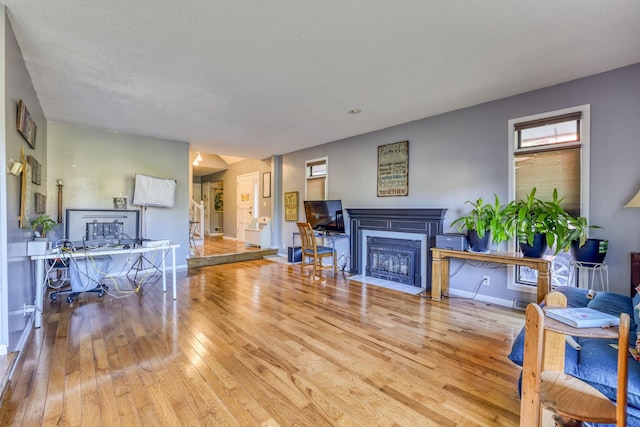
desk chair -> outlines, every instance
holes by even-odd
[[[528,304],[526,311],[525,338],[525,350],[522,377],[522,389],[520,419],[520,427],[559,426],[583,426],[582,422],[614,424],[618,427],[626,426],[627,393],[628,379],[628,345],[630,318],[626,313],[620,314],[620,328],[575,328],[545,317],[543,310],[536,304]],[[612,402],[602,393],[590,385],[576,378],[564,373],[565,357],[565,342],[567,336],[577,336],[593,338],[617,339],[618,349],[617,385],[616,402]],[[567,303],[566,297],[558,292],[550,292],[545,299],[545,307],[566,307]]]
[[[310,224],[301,222],[296,224],[299,230],[302,248],[302,259],[301,268],[303,273],[306,265],[313,265],[313,276],[314,280],[319,278],[316,275],[316,271],[329,268],[332,268],[334,272],[334,277],[337,272],[337,253],[333,248],[325,246],[318,246],[315,233]],[[323,265],[322,260],[328,257],[333,257],[333,265]],[[311,262],[306,262],[307,258],[311,258]]]
[[[69,273],[70,288],[53,292],[50,295],[51,301],[56,301],[60,295],[67,295],[66,302],[71,304],[76,300],[78,295],[85,293],[97,293],[101,298],[108,289],[106,285],[100,284],[112,264],[112,258],[109,256],[97,256],[92,258],[78,259],[68,258],[59,260],[65,262]]]

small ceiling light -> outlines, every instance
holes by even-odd
[[[361,113],[361,109],[355,108],[348,110],[348,114],[355,115],[356,115]]]
[[[201,161],[203,160],[199,151],[197,152],[197,156],[193,163],[193,166],[198,166]]]

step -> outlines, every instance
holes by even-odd
[[[261,259],[266,256],[277,255],[277,249],[264,249],[252,251],[206,256],[189,258],[187,261],[188,265],[188,268],[195,268],[225,264],[239,262]]]

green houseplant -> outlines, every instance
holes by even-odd
[[[33,230],[39,232],[41,238],[46,238],[46,236],[53,228],[57,224],[48,214],[43,214],[35,218],[31,222],[31,226]]]
[[[595,225],[589,225],[585,217],[571,217],[566,237],[570,242],[570,248],[573,258],[578,261],[593,263],[600,263],[604,261],[608,248],[608,240],[600,239],[588,238],[587,233],[589,229],[602,227]]]
[[[505,213],[501,204],[498,196],[494,194],[494,203],[485,203],[483,198],[478,198],[475,202],[467,201],[465,203],[471,205],[472,209],[467,215],[459,217],[451,223],[451,226],[459,225],[459,231],[467,229],[470,249],[474,251],[487,252],[490,240],[498,244],[509,239],[513,233],[510,222],[505,221]],[[476,247],[475,234],[479,240]]]
[[[523,199],[515,200],[510,203],[506,209],[508,213],[507,215],[515,228],[517,237],[524,254],[528,256],[539,257],[543,255],[547,247],[555,247],[555,253],[568,250],[572,240],[570,232],[572,217],[561,205],[562,200],[558,196],[557,189],[553,190],[552,200],[541,200],[536,197],[536,187]]]

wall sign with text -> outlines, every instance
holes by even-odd
[[[409,158],[408,145],[408,141],[394,143],[383,145],[378,147],[377,191],[377,197],[408,196],[408,164]]]

